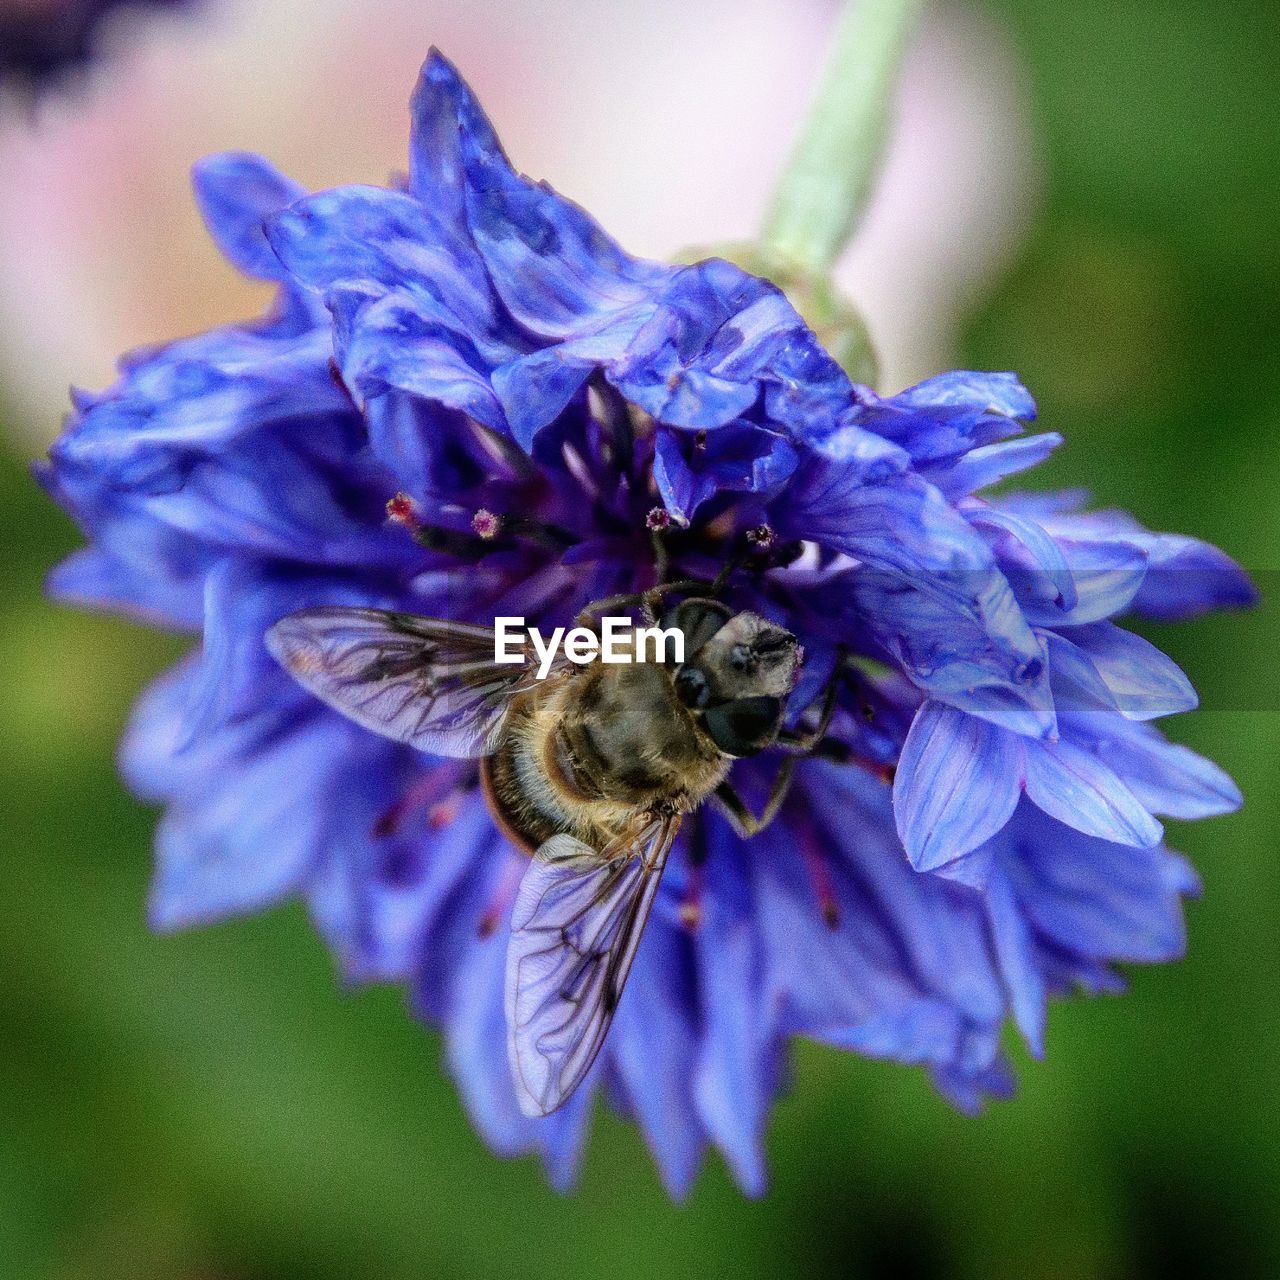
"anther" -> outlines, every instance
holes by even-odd
[[[417,514],[413,500],[403,492],[399,492],[386,503],[386,512],[389,521],[402,525],[412,532],[417,532],[421,527],[421,521]]]
[[[459,799],[456,793],[432,805],[428,812],[427,818],[428,826],[434,830],[439,830],[451,824],[458,814],[459,806]]]
[[[648,512],[645,522],[647,528],[651,531],[663,531],[671,526],[671,516],[664,508],[654,507]]]
[[[695,856],[691,857],[688,870],[688,882],[685,895],[679,904],[677,912],[681,925],[690,932],[696,931],[703,920],[703,868],[702,853],[700,849]]]
[[[355,398],[346,383],[336,359],[330,358],[327,367],[331,379],[341,392],[355,405]]]
[[[760,551],[767,551],[771,549],[776,539],[775,532],[769,524],[763,523],[747,530],[745,534],[747,542]]]
[[[504,917],[512,902],[526,865],[525,860],[512,855],[508,860],[500,876],[495,891],[477,925],[477,936],[482,939],[490,937],[496,930]]]
[[[471,525],[474,532],[485,541],[490,541],[497,537],[502,530],[502,517],[482,507],[472,516]]]
[[[414,812],[427,810],[429,826],[440,827],[442,817],[451,820],[456,815],[458,803],[457,789],[464,783],[470,770],[465,762],[443,764],[431,770],[411,784],[402,795],[376,818],[371,828],[371,834],[376,840],[393,836]]]
[[[799,846],[822,919],[829,929],[837,928],[840,921],[840,911],[826,855],[822,847],[821,838],[809,814],[800,810],[794,818],[799,829]]]

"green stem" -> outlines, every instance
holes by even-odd
[[[885,138],[897,71],[924,0],[850,0],[838,24],[832,56],[811,116],[777,188],[764,228],[763,244],[800,269],[815,274],[827,273],[839,257],[869,196]]]

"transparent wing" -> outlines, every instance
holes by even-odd
[[[295,612],[278,621],[266,634],[267,649],[310,692],[367,729],[435,754],[459,758],[475,758],[491,754],[512,697],[535,684],[532,664],[497,664],[494,660],[494,632],[488,628],[430,619],[407,613],[364,608],[324,607]]]
[[[548,1115],[562,1105],[582,1082],[604,1042],[636,952],[680,819],[677,815],[645,816],[630,835],[599,853],[568,834],[555,835],[539,848],[521,883],[514,908],[507,956],[505,993],[510,1063],[521,1109],[530,1116]]]

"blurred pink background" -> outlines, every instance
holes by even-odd
[[[101,62],[63,91],[32,105],[11,95],[0,103],[0,373],[12,389],[23,452],[39,451],[59,428],[69,383],[95,388],[110,381],[115,356],[126,349],[246,316],[265,296],[223,263],[204,235],[187,186],[190,163],[207,152],[228,148],[258,150],[311,188],[351,181],[379,182],[404,165],[408,96],[428,47],[434,43],[459,65],[491,114],[515,164],[583,204],[632,252],[664,258],[689,245],[751,237],[817,84],[838,5],[824,0],[485,0],[207,0],[173,14],[126,9],[110,21]],[[1016,56],[1002,32],[973,7],[932,6],[915,42],[901,86],[898,116],[879,191],[838,274],[847,294],[864,309],[880,354],[883,387],[897,389],[948,365],[954,324],[1014,250],[1036,203],[1037,173]]]

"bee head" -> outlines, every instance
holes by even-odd
[[[734,757],[754,754],[770,744],[778,733],[786,697],[796,681],[802,654],[793,634],[750,611],[735,614],[717,601],[695,599],[683,602],[674,612],[672,622],[686,633],[685,661],[675,674],[676,693],[684,704],[700,716],[703,726],[721,751]]]

